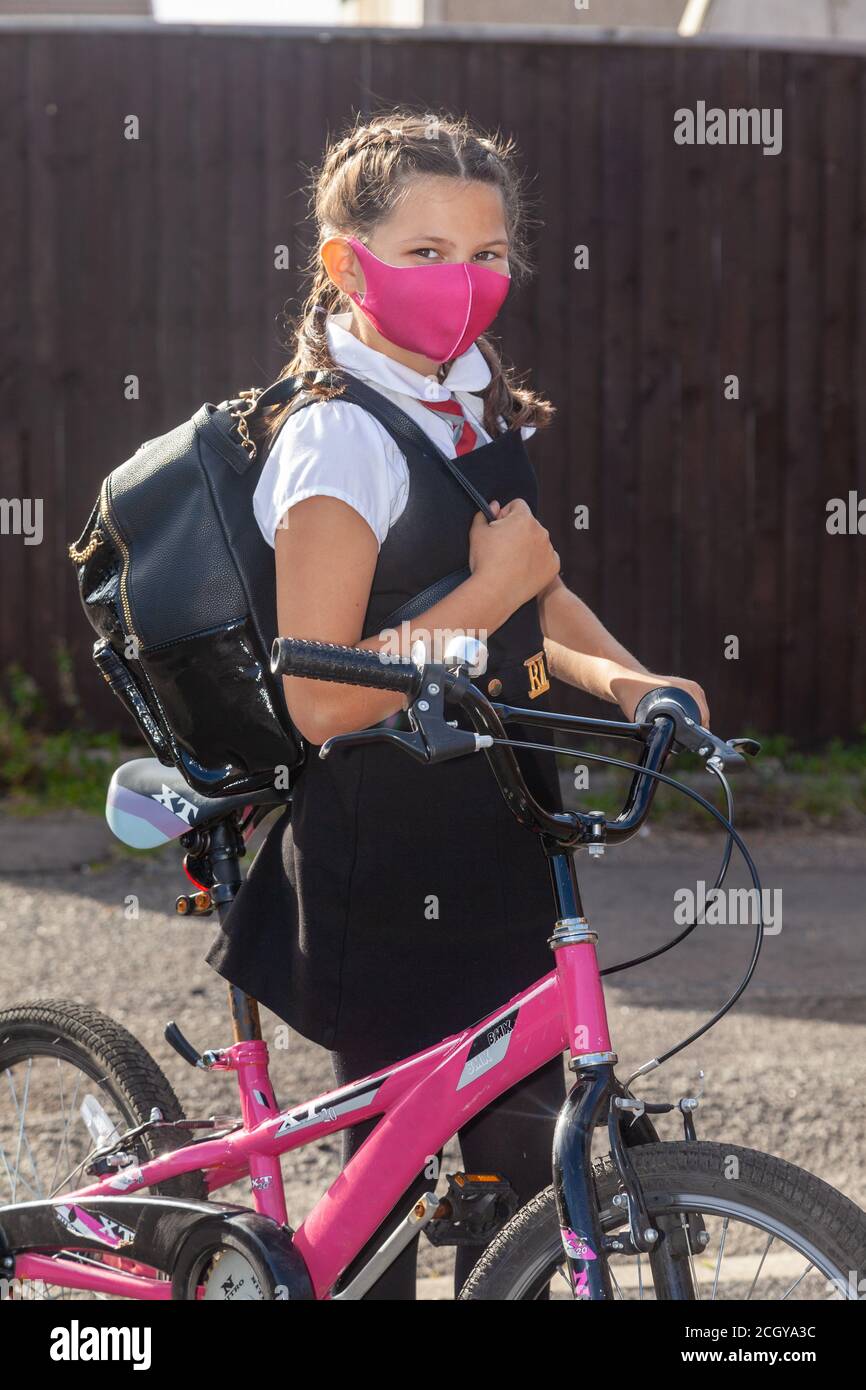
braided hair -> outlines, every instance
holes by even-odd
[[[308,265],[309,289],[299,317],[287,320],[293,355],[279,375],[301,377],[305,389],[324,399],[340,395],[343,386],[314,381],[318,372],[336,370],[326,337],[326,318],[349,307],[348,298],[330,278],[318,253],[320,245],[331,235],[353,235],[363,242],[394,209],[410,179],[435,174],[496,185],[502,196],[509,239],[509,267],[513,284],[529,275],[524,197],[520,178],[513,164],[514,141],[480,133],[466,118],[415,112],[403,107],[354,123],[340,138],[330,143],[312,180],[311,201],[318,237]],[[482,394],[484,405],[483,423],[488,434],[497,435],[501,416],[510,430],[529,424],[542,428],[550,422],[555,408],[520,382],[485,335],[476,342],[490,368],[492,378]],[[291,405],[275,405],[251,416],[251,433],[267,449],[273,443]],[[444,363],[439,370],[442,377],[450,364]]]

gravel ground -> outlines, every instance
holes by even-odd
[[[767,937],[755,981],[728,1019],[646,1083],[643,1093],[651,1100],[692,1093],[698,1066],[707,1072],[697,1131],[703,1137],[743,1143],[778,1154],[813,1171],[866,1208],[866,977],[865,966],[866,845],[860,837],[822,833],[751,834],[747,839],[766,888],[782,891],[782,930]],[[161,1032],[171,1017],[201,1050],[230,1042],[223,982],[202,958],[214,934],[213,920],[189,921],[173,916],[174,898],[185,888],[177,846],[138,855],[118,847],[99,819],[78,814],[22,819],[0,815],[0,1008],[39,997],[62,996],[93,1004],[123,1022],[158,1060],[191,1116],[237,1111],[231,1078],[192,1070],[166,1045]],[[744,926],[706,926],[675,951],[637,971],[612,977],[607,991],[611,1022],[622,1075],[700,1025],[738,982],[750,954],[754,930]],[[652,831],[596,862],[581,860],[586,912],[598,932],[603,965],[640,953],[674,935],[672,896],[675,889],[714,879],[722,841],[712,836]],[[281,1107],[307,1099],[333,1085],[328,1052],[292,1033],[287,1047],[272,1046],[272,1075]],[[339,1141],[335,1139],[299,1151],[283,1163],[290,1221],[296,1225],[338,1172]],[[421,1241],[422,1297],[449,1297],[450,1254]],[[287,1031],[278,1018],[263,1010],[263,1034],[272,1044]],[[447,1171],[460,1167],[457,1146],[446,1147]],[[227,1200],[248,1201],[243,1186],[222,1193]],[[130,894],[139,899],[138,919],[125,914]],[[748,881],[732,868],[730,883]]]

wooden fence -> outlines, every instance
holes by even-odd
[[[0,30],[1,196],[0,497],[43,499],[43,543],[0,534],[0,666],[16,660],[37,678],[60,719],[65,718],[58,651],[71,649],[77,693],[95,722],[129,725],[90,667],[91,634],[80,608],[65,544],[82,530],[101,478],[140,444],[212,401],[274,376],[284,359],[276,321],[303,288],[297,253],[307,238],[305,172],[350,113],[408,100],[430,111],[460,111],[517,136],[542,225],[533,234],[537,278],[509,300],[498,325],[506,352],[559,407],[555,425],[534,440],[546,521],[555,536],[567,581],[651,669],[701,680],[720,731],[783,730],[807,741],[856,731],[866,718],[866,536],[827,533],[828,499],[866,498],[866,178],[866,65],[863,54],[657,42],[602,42],[571,34],[481,39],[437,33],[202,29],[130,25],[6,27]],[[772,155],[759,144],[677,144],[674,111],[700,106],[782,112],[782,151]],[[276,269],[274,247],[292,247],[292,266]],[[139,399],[124,398],[128,374],[140,381]],[[588,247],[589,268],[574,268],[578,246]],[[137,119],[139,139],[123,138],[129,117]],[[589,528],[575,527],[576,509],[586,506]],[[592,707],[573,693],[568,708]]]

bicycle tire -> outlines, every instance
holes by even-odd
[[[155,1106],[167,1121],[185,1119],[179,1100],[158,1064],[131,1033],[97,1008],[64,999],[39,999],[0,1010],[0,1072],[29,1056],[57,1056],[80,1066],[84,1072],[105,1086],[130,1128],[146,1122]],[[157,1195],[207,1200],[207,1188],[201,1171],[194,1171],[168,1180],[147,1190]],[[144,1162],[190,1142],[190,1134],[151,1130],[135,1141]],[[82,1176],[75,1186],[85,1186],[91,1179]]]
[[[866,1275],[866,1214],[849,1199],[812,1174],[788,1162],[741,1146],[698,1141],[650,1144],[630,1150],[651,1218],[691,1195],[707,1203],[706,1211],[732,1201],[732,1183],[724,1174],[732,1158],[738,1161],[736,1194],[743,1221],[749,1211],[760,1227],[762,1220],[786,1227],[837,1271],[841,1288],[854,1298]],[[459,1300],[527,1301],[537,1297],[537,1290],[552,1278],[564,1256],[553,1188],[548,1187],[522,1207],[485,1250],[460,1292]],[[622,1222],[622,1211],[614,1207],[611,1199],[622,1186],[609,1158],[594,1164],[596,1187],[603,1230]],[[694,1203],[689,1210],[706,1210]]]

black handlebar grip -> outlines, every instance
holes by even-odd
[[[395,662],[384,661],[378,652],[311,640],[295,638],[276,638],[272,644],[270,667],[272,674],[299,677],[381,689],[414,696],[420,687],[421,671],[413,663],[402,660]]]
[[[660,715],[667,715],[674,719],[677,730],[677,737],[680,742],[688,727],[685,723],[686,716],[700,729],[700,710],[693,696],[682,688],[669,686],[656,688],[646,693],[637,704],[633,716],[633,722],[638,723],[650,722]]]
[[[634,713],[634,723],[650,722],[657,717],[665,715],[672,719],[675,728],[674,747],[676,751],[686,750],[698,753],[703,756],[712,755],[726,767],[742,766],[745,762],[745,758],[734,745],[721,739],[700,724],[700,710],[694,698],[687,692],[677,687],[660,687],[646,693],[639,702]]]

